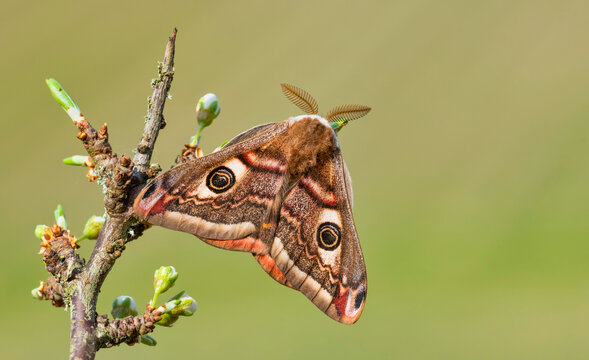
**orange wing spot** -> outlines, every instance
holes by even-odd
[[[220,248],[229,250],[238,251],[250,252],[256,254],[268,251],[267,248],[263,242],[257,239],[250,236],[245,238],[233,240],[216,240],[201,238],[205,242],[213,246]]]
[[[293,286],[288,282],[286,278],[278,268],[271,256],[268,254],[254,254],[254,256],[264,270],[274,279],[278,282],[282,284],[291,287]]]
[[[332,191],[325,191],[321,186],[311,179],[307,177],[305,177],[300,180],[300,182],[311,194],[314,198],[322,202],[328,206],[337,206],[337,199]]]
[[[251,151],[245,153],[241,155],[241,159],[243,159],[245,163],[251,166],[261,169],[273,171],[276,171],[283,174],[286,170],[286,166],[282,163],[280,161],[268,159],[263,159],[256,155],[255,151]]]
[[[262,228],[267,229],[271,228],[273,226],[269,223],[262,223]]]

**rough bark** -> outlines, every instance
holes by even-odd
[[[43,283],[37,294],[39,298],[50,300],[56,306],[70,306],[71,316],[70,359],[94,359],[97,349],[125,343],[133,343],[138,341],[138,336],[151,332],[160,314],[154,308],[148,308],[142,316],[119,319],[109,322],[107,317],[97,315],[96,306],[100,289],[108,274],[125,248],[125,244],[141,235],[146,226],[133,217],[132,204],[135,195],[157,171],[150,168],[150,160],[159,130],[164,126],[163,111],[173,77],[173,71],[176,28],[167,42],[164,58],[158,69],[158,77],[154,82],[154,91],[150,100],[142,138],[135,151],[134,161],[125,156],[117,157],[108,141],[108,135],[106,123],[97,132],[85,118],[75,124],[79,131],[77,136],[83,143],[95,166],[99,183],[103,185],[105,197],[106,220],[92,253],[87,263],[77,255],[75,239],[65,230],[56,226],[45,231],[42,247],[46,268],[53,276]]]

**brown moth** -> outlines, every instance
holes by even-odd
[[[330,317],[345,324],[352,324],[359,318],[364,306],[367,290],[365,265],[352,214],[352,196],[351,179],[342,157],[335,132],[348,121],[365,115],[371,108],[358,105],[338,106],[324,118],[318,115],[317,103],[308,93],[291,85],[281,84],[285,95],[307,114],[290,118],[282,122],[259,125],[236,136],[221,150],[179,165],[160,175],[144,188],[135,200],[134,209],[139,218],[153,224],[195,235],[207,243],[223,249],[251,252],[265,271],[278,282],[301,292]]]

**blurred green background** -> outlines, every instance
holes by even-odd
[[[68,355],[69,314],[32,299],[29,292],[46,276],[33,233],[35,224],[50,223],[56,203],[63,203],[71,228],[78,234],[89,215],[102,213],[100,189],[85,180],[85,169],[63,166],[60,159],[83,152],[74,127],[47,90],[43,79],[53,76],[60,81],[95,126],[107,121],[116,153],[129,154],[140,138],[151,81],[173,26],[178,26],[176,73],[165,115],[168,125],[159,137],[154,158],[166,168],[196,129],[194,110],[198,97],[209,91],[218,94],[223,112],[203,137],[205,152],[253,125],[297,115],[299,111],[281,95],[280,81],[303,87],[316,97],[323,112],[338,104],[357,103],[373,106],[372,113],[343,130],[339,139],[354,182],[355,218],[368,270],[368,297],[363,316],[355,326],[343,326],[327,318],[301,294],[281,286],[268,277],[248,254],[223,251],[209,246],[190,235],[154,228],[129,246],[103,286],[98,312],[109,313],[111,300],[124,293],[144,304],[150,298],[154,268],[172,264],[181,272],[175,290],[186,289],[200,303],[197,315],[154,333],[158,347],[126,346],[99,352],[98,358],[237,358],[544,359],[587,359],[589,355],[589,74],[589,5],[586,1],[261,1],[235,2],[213,1],[57,1],[3,2],[0,17],[2,85],[0,89],[2,226],[1,302],[3,325],[0,330],[3,358],[62,359]],[[89,255],[91,242],[85,242],[80,252]]]

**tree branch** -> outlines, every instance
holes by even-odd
[[[77,138],[83,141],[85,149],[92,159],[97,169],[103,169],[98,173],[104,176],[106,171],[108,170],[111,165],[113,156],[112,153],[112,148],[108,140],[108,132],[106,123],[101,127],[99,131],[96,131],[86,119],[82,117],[82,119],[76,123],[76,125],[79,131]]]
[[[161,319],[161,315],[160,311],[153,307],[149,307],[142,316],[130,316],[120,319],[109,321],[108,317],[103,315],[98,318],[97,339],[97,348],[107,348],[124,343],[131,344],[137,343],[141,335],[147,334],[153,331],[155,327],[155,323]]]
[[[93,359],[95,354],[98,349],[96,345],[96,305],[99,292],[106,277],[124,248],[124,238],[129,217],[112,217],[108,216],[103,227],[89,261],[84,270],[75,282],[72,294],[71,325],[70,359]]]
[[[162,64],[159,67],[158,78],[153,81],[154,91],[148,105],[148,113],[142,139],[135,151],[135,155],[133,161],[135,164],[135,172],[134,177],[144,180],[148,175],[146,174],[149,167],[154,144],[157,138],[160,129],[166,125],[163,116],[163,110],[173,78],[174,72],[174,63],[175,41],[177,31],[176,27],[169,39]]]
[[[126,342],[137,342],[138,336],[153,331],[154,323],[160,319],[159,311],[149,307],[143,317],[118,319],[110,323],[104,315],[99,317],[96,312],[97,298],[104,280],[125,248],[125,244],[141,235],[146,226],[138,221],[133,215],[132,204],[134,196],[157,171],[156,167],[150,168],[151,155],[160,129],[165,125],[162,114],[173,77],[174,51],[177,30],[175,28],[168,41],[163,61],[158,68],[158,78],[153,81],[154,91],[149,102],[149,109],[141,140],[135,151],[134,164],[128,156],[117,157],[108,141],[108,133],[106,123],[97,132],[80,112],[68,95],[63,92],[68,103],[64,107],[79,130],[78,137],[83,143],[94,164],[99,183],[103,185],[105,196],[106,219],[87,265],[74,251],[78,246],[75,238],[66,230],[57,226],[45,230],[42,246],[46,268],[53,276],[40,286],[36,294],[39,299],[51,299],[55,306],[71,305],[70,359],[94,360],[96,350]],[[57,92],[63,91],[60,86]]]
[[[36,292],[35,296],[41,300],[51,300],[53,306],[58,307],[65,307],[64,296],[63,291],[61,286],[57,280],[53,276],[49,276],[45,282],[41,281],[40,287],[36,289],[35,288]]]

